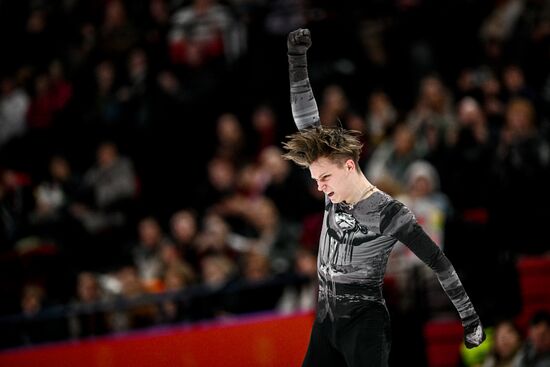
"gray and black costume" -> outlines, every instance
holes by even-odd
[[[333,366],[337,365],[386,366],[391,342],[389,318],[382,292],[383,281],[388,258],[393,247],[399,240],[434,271],[441,285],[457,310],[465,330],[465,342],[468,347],[478,346],[485,338],[479,318],[453,266],[442,251],[421,228],[412,212],[403,204],[381,191],[377,191],[352,206],[343,203],[334,204],[326,197],[323,223],[319,246],[318,263],[319,292],[317,314],[304,366]],[[318,109],[308,78],[306,52],[311,42],[308,30],[297,30],[289,34],[288,51],[291,106],[294,120],[299,130],[320,125]]]

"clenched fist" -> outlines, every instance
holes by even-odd
[[[486,339],[486,335],[480,322],[478,321],[464,327],[464,341],[467,348],[470,349],[478,346]]]
[[[287,40],[288,55],[304,55],[307,51],[311,44],[311,37],[309,29],[303,29],[299,28],[299,29],[293,31],[289,33]]]

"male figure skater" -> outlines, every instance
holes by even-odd
[[[377,188],[364,176],[358,164],[361,147],[357,132],[339,128],[328,128],[321,125],[318,109],[308,78],[306,53],[311,44],[311,35],[308,29],[299,29],[289,33],[287,40],[291,105],[293,117],[299,131],[289,136],[284,145],[286,151],[284,157],[303,167],[308,168],[320,191],[325,193],[324,219],[319,245],[318,260],[319,292],[317,314],[303,366],[349,366],[387,366],[391,343],[389,316],[382,293],[383,279],[389,254],[397,241],[404,243],[435,272],[440,283],[457,310],[464,328],[465,344],[469,349],[483,343],[485,335],[479,318],[454,268],[442,251],[420,227],[411,211],[401,203]]]

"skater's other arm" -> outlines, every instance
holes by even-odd
[[[411,211],[404,205],[397,201],[392,201],[382,210],[380,228],[381,233],[392,236],[404,244],[435,272],[439,282],[458,312],[464,329],[464,340],[466,347],[471,348],[478,346],[486,339],[479,317],[458,276],[452,264],[442,251],[428,235],[417,222]]]

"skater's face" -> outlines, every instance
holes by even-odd
[[[352,192],[351,186],[353,182],[350,178],[350,175],[356,175],[357,173],[354,161],[349,159],[343,163],[333,161],[325,157],[321,157],[313,162],[309,167],[311,176],[317,183],[318,190],[323,192],[334,203],[338,203],[347,200]]]

